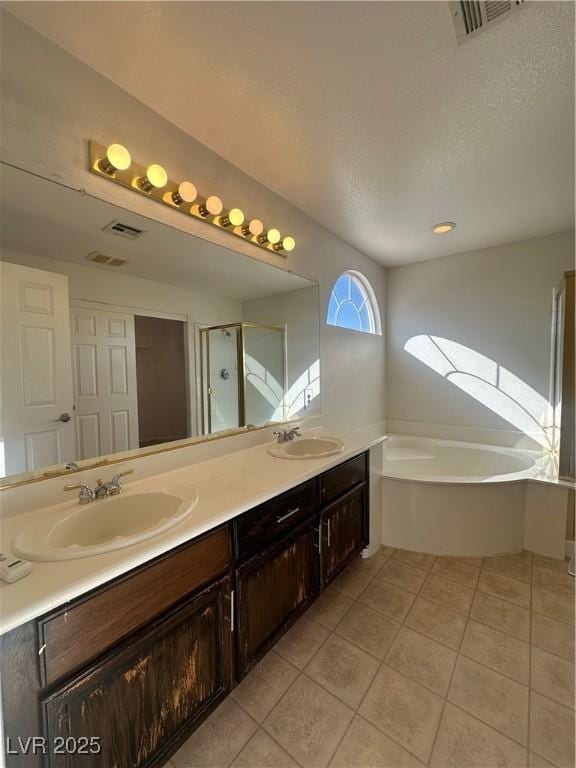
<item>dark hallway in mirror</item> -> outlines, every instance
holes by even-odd
[[[186,365],[186,335],[185,322],[150,316],[135,315],[136,379],[137,377],[139,442],[140,447],[146,447],[157,444],[190,437],[189,423]]]

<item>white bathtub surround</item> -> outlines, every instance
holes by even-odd
[[[382,543],[389,546],[443,555],[483,556],[515,551],[525,548],[537,553],[554,557],[564,557],[564,543],[568,489],[574,484],[558,481],[556,466],[547,454],[486,445],[397,435],[391,436],[382,447]]]
[[[1,625],[0,634],[43,614],[64,603],[180,545],[354,456],[378,446],[386,438],[379,424],[376,428],[345,432],[324,429],[325,434],[339,438],[345,443],[344,451],[334,456],[314,460],[290,461],[270,456],[267,449],[272,438],[272,429],[263,431],[260,443],[235,452],[200,460],[170,471],[130,482],[125,485],[132,491],[186,486],[198,492],[198,503],[190,515],[175,527],[155,537],[126,548],[80,559],[56,562],[34,562],[32,574],[15,584],[0,584]],[[47,482],[11,489],[20,493],[19,513],[2,520],[0,551],[10,551],[12,542],[22,530],[42,521],[51,511],[47,503],[37,504],[42,495],[36,489]],[[54,483],[59,485],[58,502],[62,503],[64,479],[49,481],[51,487],[50,499],[56,495]],[[371,501],[372,524],[379,531],[380,506]],[[32,511],[24,513],[26,492],[33,492],[36,504]],[[144,463],[170,454],[162,454],[136,462],[139,469]],[[378,476],[371,486],[371,491],[378,492],[379,480]],[[97,502],[93,502],[94,514],[98,513]],[[91,470],[91,482],[95,481],[95,471]],[[379,540],[374,540],[373,548],[378,549]],[[75,501],[71,500],[67,503],[74,508]],[[209,443],[196,448],[208,448]]]
[[[387,433],[398,435],[409,435],[417,437],[426,437],[468,443],[475,443],[531,451],[538,450],[538,445],[529,435],[513,429],[499,429],[476,426],[464,426],[453,424],[392,419],[386,419]]]
[[[396,435],[390,438],[384,448],[382,472],[385,477],[397,477],[414,481],[426,481],[436,483],[493,483],[506,482],[534,476],[542,471],[542,458],[539,454],[486,445]]]
[[[566,552],[566,520],[568,505],[568,488],[560,486],[555,487],[548,484],[542,484],[535,482],[527,482],[526,486],[525,507],[524,548],[531,551],[555,557],[565,558]]]

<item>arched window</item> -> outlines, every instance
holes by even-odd
[[[378,335],[382,335],[380,316],[376,299],[373,289],[367,279],[360,272],[350,270],[340,274],[333,287],[328,307],[327,324],[361,332]]]

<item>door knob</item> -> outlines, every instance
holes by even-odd
[[[58,418],[53,421],[57,422],[61,422],[66,423],[70,421],[71,417],[69,413],[65,412],[63,412]]]

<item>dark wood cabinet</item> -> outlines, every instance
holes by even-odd
[[[237,662],[239,679],[243,677],[261,656],[306,608],[318,594],[319,587],[318,558],[318,530],[313,519],[306,524],[300,526],[278,544],[273,545],[260,554],[255,556],[239,567],[236,572],[237,607]]]
[[[321,514],[321,532],[322,536],[321,557],[321,574],[322,588],[329,584],[349,562],[368,542],[367,495],[367,488],[364,484],[345,494],[336,501],[324,508]]]
[[[280,538],[318,509],[318,488],[317,477],[264,503],[238,517],[234,522],[234,533],[236,553],[237,558],[241,559],[261,551],[268,544]]]
[[[6,768],[159,768],[216,705],[285,632],[368,541],[368,455],[362,453],[177,548],[39,618],[0,637],[0,667],[5,738],[13,751],[7,750]],[[48,754],[23,754],[22,741],[44,736]],[[60,738],[82,746],[84,755],[74,751],[66,741],[60,755],[55,748]],[[101,752],[91,752],[90,737],[99,737]]]
[[[44,650],[39,658],[42,681],[47,686],[83,667],[132,632],[145,625],[184,597],[230,570],[232,562],[229,530],[225,525],[165,555],[145,567],[127,575],[75,602],[38,620],[39,644]]]
[[[96,664],[41,701],[46,736],[52,748],[48,761],[49,768],[69,768],[80,764],[89,768],[139,768],[159,763],[178,737],[190,730],[231,688],[230,607],[230,580],[225,578],[205,590],[153,624],[133,642],[126,643],[106,656]],[[54,754],[54,747],[61,738],[99,737],[101,751],[91,755],[89,743],[84,754]]]
[[[326,504],[340,496],[354,487],[366,481],[368,476],[368,454],[361,454],[345,462],[322,474],[319,481],[320,487],[320,500],[322,504]]]

